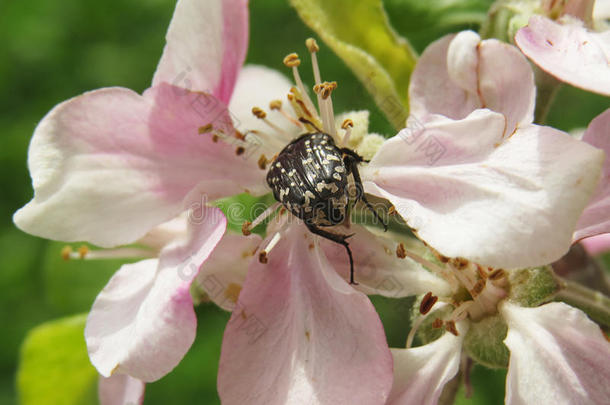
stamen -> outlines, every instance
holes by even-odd
[[[291,104],[298,118],[305,118],[309,121],[313,122],[317,127],[322,127],[322,123],[319,118],[315,109],[310,110],[307,106],[299,89],[292,87],[287,97]],[[312,128],[307,128],[308,130],[312,130]]]
[[[285,137],[289,137],[289,135],[282,129],[276,125],[271,122],[267,117],[267,115],[265,111],[260,108],[255,106],[252,110],[253,115],[260,119],[271,128],[280,134]]]
[[[269,207],[252,222],[247,221],[246,220],[242,226],[242,232],[245,236],[250,235],[250,231],[261,223],[267,218],[274,213],[281,204],[282,203],[276,202]]]
[[[201,134],[205,134],[211,132],[213,128],[213,126],[210,122],[209,124],[207,124],[198,128],[198,132],[201,136]]]
[[[268,161],[265,155],[263,154],[261,154],[257,163],[258,163],[258,165],[261,170],[265,170],[267,165]]]
[[[397,249],[397,256],[399,248],[403,254],[404,252],[405,257],[408,257],[413,260],[420,264],[426,268],[435,272],[442,275],[446,273],[445,269],[432,262],[431,262],[424,258],[412,252],[405,249],[403,244],[401,243]],[[400,249],[400,245],[402,245],[402,249]]]
[[[293,72],[294,79],[297,86],[303,95],[303,99],[307,106],[311,110],[315,110],[315,108],[305,89],[305,88],[298,71],[298,67],[300,64],[300,59],[296,53],[291,53],[284,58],[284,63],[287,67],[291,67]]]
[[[406,343],[406,348],[410,348],[414,339],[416,332],[426,318],[427,315],[432,308],[432,307],[437,301],[438,297],[433,296],[431,292],[428,292],[423,298],[420,307],[420,312],[421,316],[416,319],[408,335]]]
[[[445,322],[445,329],[449,332],[456,336],[459,336],[459,334],[454,321],[449,321]]]
[[[276,244],[279,242],[281,236],[281,232],[276,232],[269,243],[266,247],[266,248],[260,251],[259,256],[259,262],[266,264],[268,261],[268,255]]]
[[[424,297],[420,305],[420,312],[422,315],[426,315],[432,308],[437,301],[438,297],[433,295],[430,291]]]
[[[321,76],[319,66],[317,59],[317,52],[319,51],[319,47],[315,39],[309,37],[306,41],[306,46],[310,53],[313,73],[314,75],[314,85],[318,87],[321,83]],[[317,97],[318,107],[322,116],[323,102],[321,96],[318,92],[315,92]]]
[[[343,147],[347,147],[351,133],[351,129],[353,128],[354,124],[352,120],[348,118],[344,120],[341,126],[341,128],[345,130],[345,133],[342,140],[342,145]]]
[[[458,322],[464,319],[468,316],[468,312],[471,308],[474,303],[474,302],[470,300],[468,301],[462,302],[459,306],[454,309],[449,318],[451,320],[454,322]]]
[[[140,248],[126,248],[106,249],[92,250],[83,244],[75,252],[71,246],[65,246],[61,251],[61,255],[63,260],[78,259],[90,260],[107,259],[122,259],[145,258],[154,257],[155,253],[153,250]]]
[[[282,101],[280,100],[274,100],[270,102],[269,107],[271,110],[280,112],[283,116],[296,126],[303,129],[303,125],[296,119],[292,116],[283,108],[282,107]]]

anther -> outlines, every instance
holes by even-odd
[[[61,256],[63,260],[67,261],[71,258],[72,248],[71,246],[67,245],[63,247],[61,251]]]
[[[344,120],[341,125],[341,128],[345,130],[349,128],[353,128],[354,125],[353,120],[352,120],[348,118]]]
[[[494,286],[501,288],[505,287],[508,283],[506,272],[502,269],[498,269],[494,271],[489,275],[489,279]]]
[[[449,332],[456,336],[459,336],[459,334],[454,321],[447,321],[445,324],[445,329]]]
[[[393,206],[395,205],[391,205],[388,210],[388,215],[395,215],[397,212],[395,207]]]
[[[429,312],[437,301],[438,297],[433,295],[430,291],[424,297],[421,302],[420,307],[420,314],[425,315]]]
[[[281,109],[282,105],[282,104],[281,100],[272,100],[269,104],[270,111],[271,110],[275,110],[279,111]]]
[[[267,264],[268,262],[267,252],[265,251],[261,251],[259,254],[259,262],[263,264]]]
[[[252,223],[253,222],[248,221],[244,221],[244,222],[242,225],[242,233],[244,236],[248,236],[251,235],[251,231],[250,231]]]
[[[285,66],[290,67],[298,67],[300,64],[300,60],[298,54],[294,53],[291,53],[284,58],[283,62]]]
[[[253,107],[252,110],[251,109],[253,115],[260,119],[265,119],[267,115],[265,111],[258,107]]]
[[[470,295],[471,294],[473,298],[477,297],[483,290],[485,288],[485,284],[486,284],[485,280],[478,280],[474,285],[470,291]]]
[[[89,248],[85,245],[81,245],[78,249],[79,258],[82,259],[84,259],[89,252]]]
[[[198,128],[198,132],[201,136],[201,134],[209,133],[213,128],[213,126],[210,122],[209,124],[202,126]]]
[[[237,156],[239,156],[243,154],[245,152],[245,148],[241,146],[240,146],[236,148],[235,152]]]
[[[267,165],[268,161],[265,155],[263,154],[262,153],[258,160],[258,165],[261,170],[265,170]]]
[[[403,243],[399,243],[396,249],[396,255],[397,257],[402,259],[406,258],[407,255],[405,247]]]
[[[312,53],[318,52],[320,48],[319,47],[316,40],[313,38],[309,38],[305,40],[306,48],[307,46],[309,52]]]

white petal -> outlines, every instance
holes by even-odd
[[[467,330],[466,325],[459,325],[459,337],[447,332],[442,337],[433,342],[419,347],[407,349],[391,349],[394,360],[394,381],[388,405],[409,405],[413,404],[424,405],[436,405],[446,383],[458,373],[461,356],[463,338]]]
[[[388,235],[376,235],[359,225],[353,225],[348,229],[342,229],[337,233],[355,234],[347,240],[352,251],[354,263],[355,280],[358,284],[355,288],[369,295],[374,294],[397,298],[411,295],[424,294],[430,291],[437,295],[449,295],[450,287],[445,281],[426,270],[420,265],[408,258],[401,259],[396,256],[397,242]],[[343,246],[328,240],[322,239],[321,244],[328,260],[339,274],[349,281],[350,268],[347,253]]]
[[[569,249],[575,225],[596,185],[603,158],[602,152],[561,132],[548,127],[530,125],[520,129],[507,139],[503,139],[504,119],[502,115],[485,110],[477,110],[464,120],[456,121],[438,116],[426,123],[418,134],[402,131],[394,138],[387,140],[368,166],[361,169],[366,192],[389,199],[398,211],[417,232],[419,237],[447,257],[463,257],[480,264],[496,267],[515,268],[546,264],[559,258]]]
[[[159,259],[152,259],[125,265],[116,273],[96,299],[88,318],[85,333],[90,359],[101,375],[108,377],[116,372],[126,374],[146,382],[155,381],[171,371],[180,361],[193,342],[196,330],[196,318],[190,293],[190,286],[200,267],[220,240],[226,228],[226,220],[218,208],[208,208],[208,220],[200,224],[191,224],[189,235],[183,240],[178,240],[164,248]]]
[[[508,325],[508,334],[504,342],[510,350],[510,358],[506,391],[506,405],[554,404],[588,404],[602,405],[607,404],[610,397],[610,344],[603,335],[599,327],[582,312],[563,303],[551,303],[535,308],[524,308],[504,301],[501,305],[500,310]]]
[[[98,396],[99,394],[100,405],[131,405],[142,404],[144,397],[145,384],[142,381],[124,374],[115,374],[107,378],[100,376],[98,384]]]

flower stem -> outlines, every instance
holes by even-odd
[[[555,295],[555,300],[564,302],[570,305],[578,308],[582,310],[593,320],[606,329],[610,328],[610,299],[600,292],[593,290],[571,281],[560,279],[564,287]]]
[[[534,115],[534,122],[537,124],[543,125],[546,121],[549,112],[555,98],[562,84],[556,79],[537,67],[534,67],[534,71],[537,91],[536,98],[536,103]]]

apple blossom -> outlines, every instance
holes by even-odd
[[[498,268],[518,268],[547,264],[561,257],[569,248],[577,221],[596,187],[604,153],[551,127],[532,125],[535,93],[533,75],[526,60],[515,47],[492,39],[481,41],[477,34],[467,31],[454,35],[448,35],[433,43],[425,50],[414,72],[409,90],[411,113],[408,127],[384,143],[363,173],[365,191],[388,199],[422,240],[446,257],[462,257],[474,262]]]
[[[583,89],[608,96],[610,96],[610,31],[605,24],[595,21],[609,18],[607,1],[572,1],[567,2],[564,9],[554,12],[547,10],[547,16],[535,15],[531,17],[527,26],[522,28],[516,33],[514,41],[528,58],[546,72],[562,81]],[[556,3],[558,7],[563,7],[563,2],[550,2]],[[602,29],[601,33],[595,30]]]

